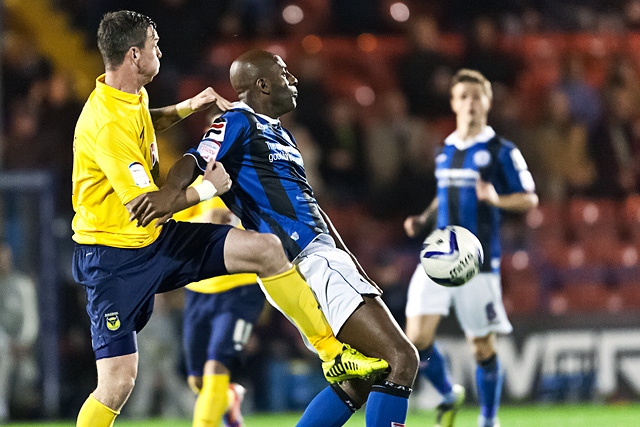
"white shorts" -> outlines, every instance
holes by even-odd
[[[507,334],[514,330],[507,316],[502,299],[500,280],[500,275],[495,273],[481,273],[464,285],[459,287],[446,287],[433,282],[426,274],[422,266],[418,264],[410,282],[405,313],[408,318],[423,315],[436,314],[448,316],[452,304],[455,308],[456,314],[461,327],[466,335],[472,337],[482,337],[492,332]]]
[[[362,294],[380,295],[380,291],[362,276],[351,258],[346,252],[336,247],[332,238],[327,235],[320,235],[305,248],[296,258],[294,262],[314,293],[335,335],[337,335],[344,324],[351,315],[363,302]]]

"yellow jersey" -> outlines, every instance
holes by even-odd
[[[257,275],[252,273],[242,273],[215,277],[192,283],[185,287],[192,291],[202,293],[220,293],[237,287],[256,284],[257,282]],[[173,215],[173,219],[177,221],[187,221],[200,222],[205,214],[212,209],[226,208],[224,203],[219,197],[215,197],[207,201],[201,202],[191,207]],[[239,224],[238,228],[243,228]]]
[[[97,244],[123,248],[134,248],[145,247],[156,240],[162,230],[153,223],[146,227],[139,227],[129,219],[130,215],[125,205],[141,194],[159,189],[155,184],[159,171],[159,160],[155,133],[149,110],[148,95],[143,87],[139,94],[126,93],[105,84],[105,74],[96,79],[96,87],[85,104],[76,125],[74,137],[73,186],[72,202],[75,213],[72,224],[74,241],[81,244]]]

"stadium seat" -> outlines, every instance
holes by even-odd
[[[609,257],[611,268],[634,269],[640,267],[640,249],[635,243],[630,243],[618,242],[621,243],[613,249],[610,258]],[[640,276],[638,279],[640,283]]]
[[[622,53],[627,56],[635,60],[640,60],[640,33],[632,33],[625,35],[625,41],[626,45],[624,51],[620,53]]]
[[[621,217],[624,231],[629,240],[637,245],[640,245],[640,195],[631,195],[624,200],[623,211]]]
[[[545,202],[540,204],[537,208],[532,209],[527,213],[526,218],[527,233],[529,238],[529,244],[534,247],[549,241],[554,242],[565,242],[567,237],[566,220],[566,208],[561,202]]]
[[[621,309],[620,300],[617,292],[609,288],[605,283],[594,280],[589,280],[581,283],[576,282],[570,285],[565,286],[552,292],[550,300],[550,311],[555,314],[593,313],[600,312],[616,312]]]
[[[597,199],[581,198],[574,198],[569,201],[568,224],[573,238],[579,241],[583,241],[594,238],[594,235],[601,235],[616,239],[619,235],[618,222],[618,205],[615,200],[601,198]]]
[[[616,292],[619,297],[621,302],[622,310],[627,311],[636,311],[640,310],[640,280],[637,280],[636,283],[623,286],[616,288]]]
[[[513,253],[503,255],[501,265],[501,273],[503,292],[503,300],[508,314],[527,314],[536,312],[540,307],[541,282],[539,269],[534,266],[528,253],[524,251],[518,251]]]
[[[640,309],[640,254],[638,246],[634,244],[629,244],[620,248],[615,255],[611,267],[611,277],[622,306],[623,310],[635,310]]]

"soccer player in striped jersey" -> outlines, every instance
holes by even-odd
[[[444,398],[438,409],[436,426],[453,427],[456,413],[464,401],[465,391],[462,386],[451,383],[443,357],[434,343],[436,330],[442,316],[448,315],[450,306],[454,305],[460,325],[472,346],[477,364],[476,381],[481,409],[478,421],[478,427],[498,427],[497,414],[504,375],[496,351],[496,333],[509,334],[512,330],[502,302],[499,270],[500,262],[500,211],[523,212],[536,206],[538,201],[533,180],[523,157],[514,144],[497,135],[486,122],[492,101],[491,83],[478,71],[462,69],[452,78],[450,92],[450,105],[456,116],[456,130],[445,139],[444,146],[436,157],[437,194],[433,201],[421,215],[407,217],[403,225],[409,238],[423,233],[434,218],[436,226],[459,225],[471,230],[481,241],[485,255],[485,260],[480,273],[468,283],[458,288],[443,287],[430,280],[419,264],[409,284],[406,312],[407,318],[406,333],[420,352],[420,373],[426,377]]]
[[[298,423],[298,427],[318,426],[327,427],[343,425],[357,408],[366,403],[366,422],[369,427],[404,426],[409,397],[418,366],[417,352],[401,330],[380,298],[380,290],[366,275],[333,228],[329,219],[319,207],[306,177],[302,157],[296,146],[294,136],[281,126],[279,118],[296,107],[297,80],[289,71],[281,57],[265,51],[255,50],[244,53],[232,63],[230,71],[231,83],[241,100],[213,123],[196,149],[191,150],[169,170],[166,184],[159,192],[146,194],[152,209],[134,214],[143,225],[171,213],[175,208],[176,188],[186,188],[192,181],[194,170],[202,173],[208,162],[215,160],[222,162],[231,175],[233,183],[231,190],[222,197],[226,204],[240,219],[247,229],[276,234],[282,242],[288,257],[297,267],[310,285],[335,334],[340,340],[369,355],[382,358],[389,363],[390,371],[386,378],[376,378],[371,381],[353,380],[332,384],[314,398]],[[340,371],[329,369],[328,379]]]
[[[80,409],[77,420],[77,427],[110,427],[135,386],[138,360],[136,335],[146,324],[153,310],[154,295],[184,286],[189,283],[220,275],[245,272],[256,273],[261,279],[263,288],[296,323],[326,363],[341,368],[342,378],[367,375],[386,368],[386,362],[377,358],[367,358],[337,340],[307,284],[286,256],[281,243],[273,234],[249,232],[226,225],[183,223],[172,221],[142,225],[133,221],[132,210],[147,211],[144,195],[159,188],[155,184],[159,168],[155,131],[165,129],[193,112],[215,104],[223,111],[230,105],[209,88],[192,98],[164,108],[149,110],[147,93],[144,87],[158,74],[161,56],[155,24],[149,17],[130,11],[107,12],[100,23],[97,36],[106,72],[97,78],[96,87],[85,104],[77,123],[74,138],[73,191],[72,201],[75,214],[72,224],[75,243],[72,270],[75,280],[86,288],[87,312],[91,320],[92,345],[96,360],[98,384]],[[171,201],[177,205],[190,206],[228,191],[232,181],[220,162],[212,162],[207,165],[203,182],[180,193],[181,198]]]

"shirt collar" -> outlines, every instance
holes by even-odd
[[[257,113],[248,105],[242,101],[238,101],[233,103],[233,108],[236,109],[241,109],[249,111],[261,117],[271,124],[274,125],[278,126],[280,125],[280,121],[279,119],[275,119],[265,115]]]
[[[457,131],[455,131],[445,139],[445,145],[453,145],[460,150],[464,150],[468,148],[477,143],[486,142],[493,138],[496,134],[494,130],[491,126],[486,126],[481,132],[474,137],[463,140],[458,136]]]
[[[121,91],[113,87],[106,84],[105,81],[106,74],[103,74],[96,78],[96,91],[110,97],[132,104],[140,104],[143,98],[144,94],[144,89],[143,87],[139,94],[133,94]]]

